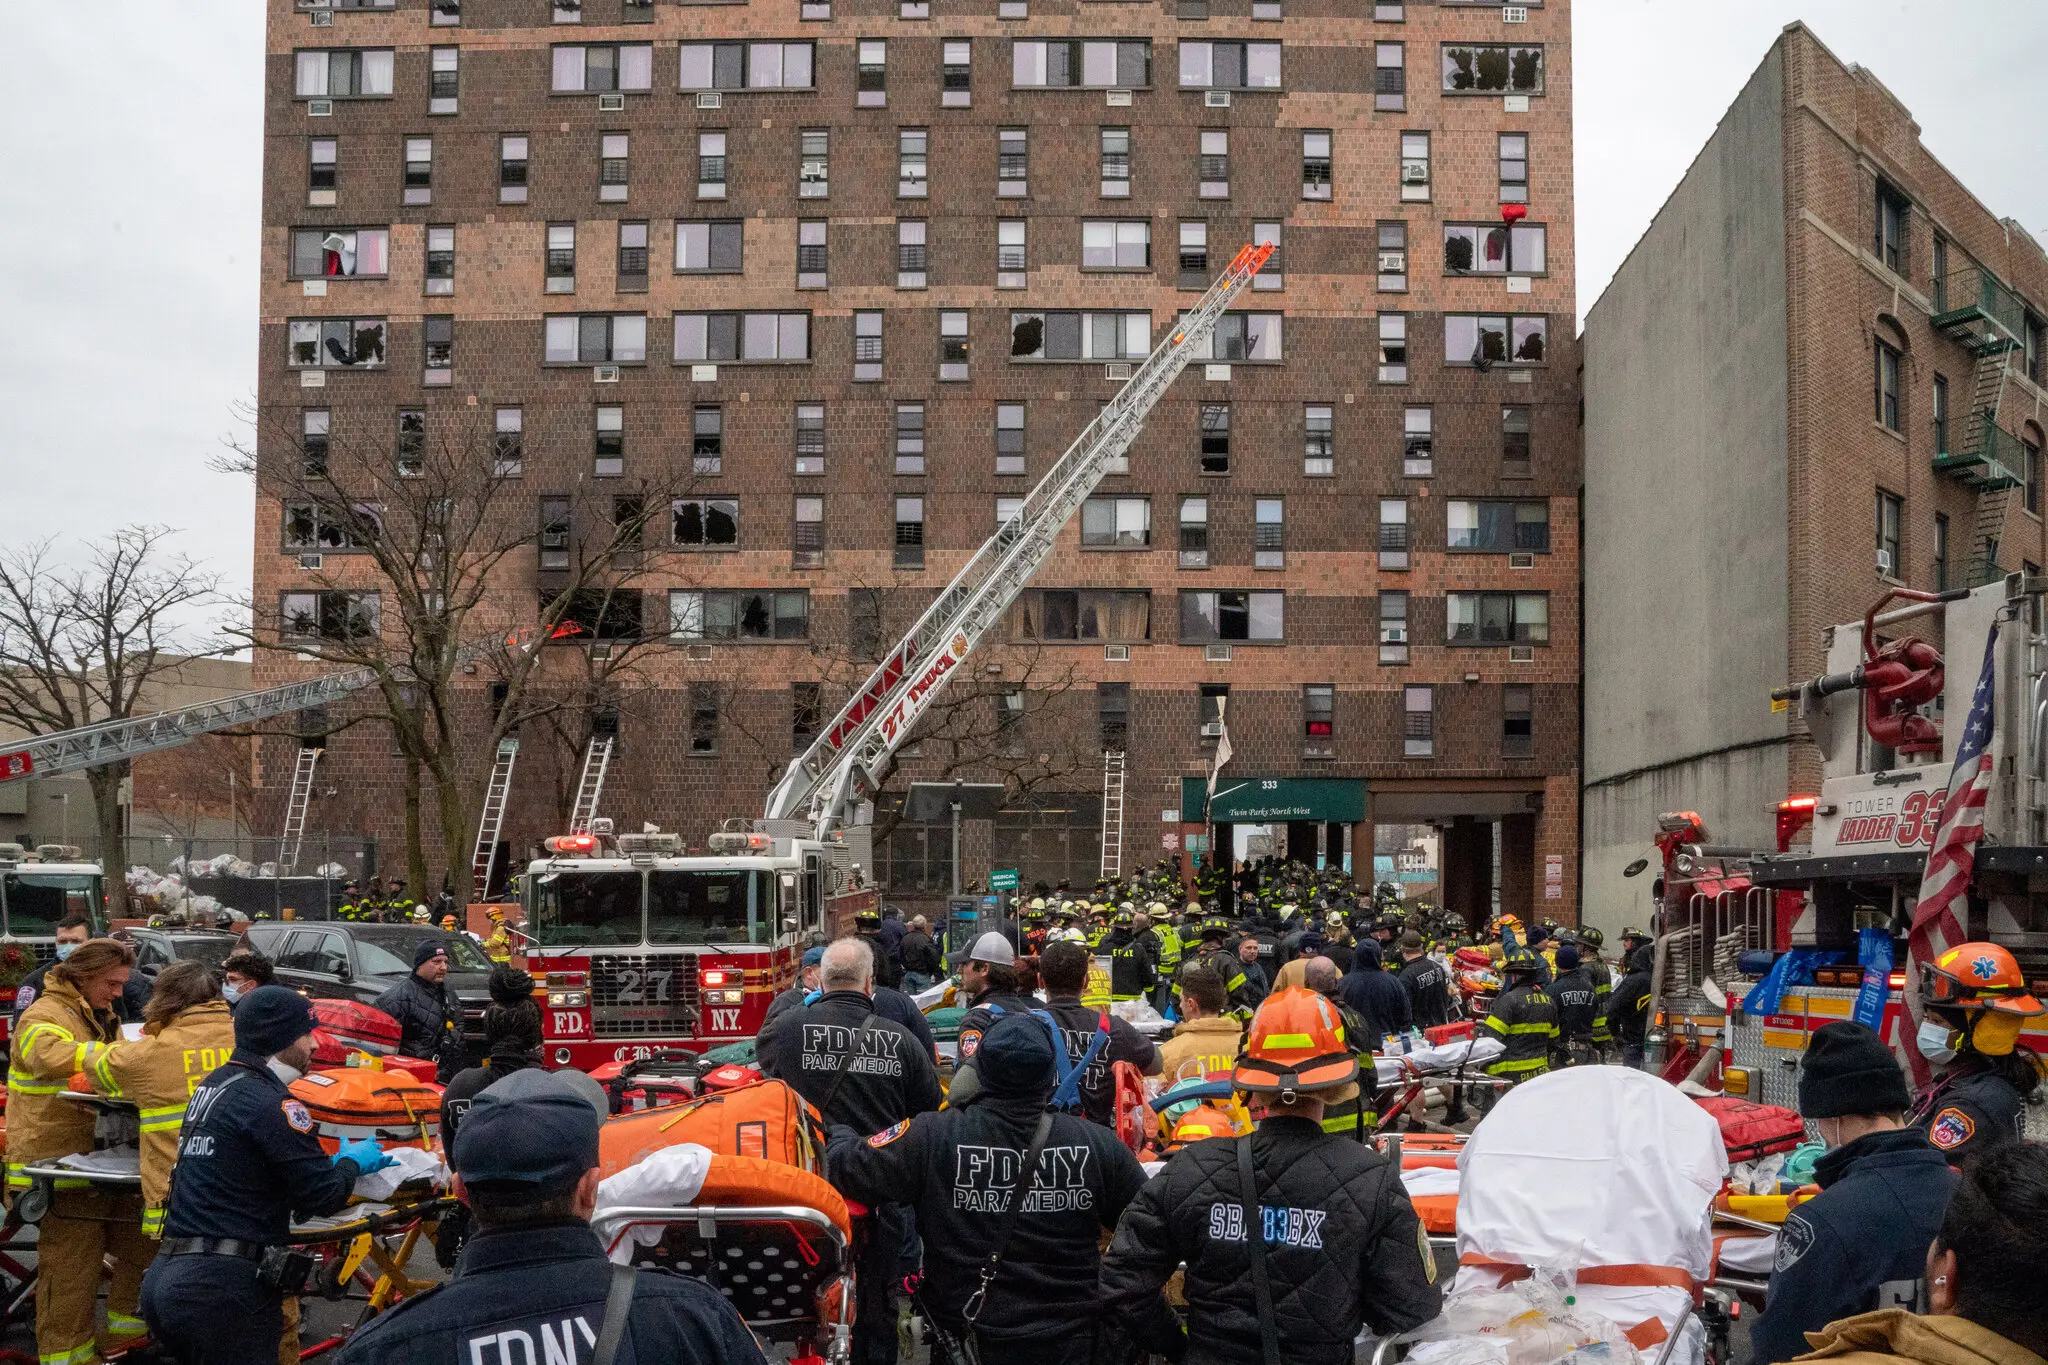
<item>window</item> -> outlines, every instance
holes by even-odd
[[[1141,549],[1150,547],[1150,501],[1142,497],[1093,497],[1084,501],[1081,510],[1080,544],[1085,548]]]
[[[337,140],[333,138],[315,138],[308,141],[308,174],[309,206],[331,206],[335,201],[338,182],[337,165]]]
[[[1227,198],[1229,194],[1229,134],[1227,130],[1205,129],[1199,131],[1198,180],[1198,198]]]
[[[882,633],[884,618],[881,589],[855,587],[848,590],[848,649],[857,658],[871,661],[880,658],[884,638]]]
[[[995,512],[994,525],[998,532],[1013,522],[1021,519],[1026,499],[1020,496],[998,496],[995,500]]]
[[[425,231],[424,292],[429,295],[452,295],[454,291],[455,273],[455,228],[451,226],[430,226]]]
[[[1408,617],[1409,594],[1405,591],[1388,591],[1379,593],[1377,601],[1378,633],[1378,662],[1382,665],[1405,665],[1409,660]]]
[[[1456,275],[1477,273],[1538,274],[1547,271],[1546,229],[1543,225],[1445,224],[1444,229],[1444,269],[1447,274]]]
[[[706,90],[809,89],[814,87],[813,43],[806,41],[785,42],[756,41],[752,42],[684,42],[679,47],[679,89],[686,92]]]
[[[1281,85],[1281,44],[1277,42],[1184,42],[1179,44],[1179,84],[1181,88],[1225,89],[1278,89]]]
[[[894,500],[894,567],[901,569],[921,569],[924,565],[925,527],[923,498],[899,497]]]
[[[1378,379],[1384,383],[1406,382],[1408,378],[1406,314],[1382,312],[1376,316],[1379,342]]]
[[[1253,277],[1252,288],[1256,291],[1277,291],[1284,287],[1284,259],[1282,247],[1282,224],[1278,222],[1254,222],[1252,226],[1252,244],[1256,246],[1270,244],[1274,249]]]
[[[1409,532],[1407,503],[1405,499],[1383,499],[1379,501],[1378,567],[1383,570],[1406,570],[1409,566]]]
[[[1934,518],[1933,537],[1933,561],[1932,568],[1935,592],[1944,592],[1950,588],[1949,559],[1949,519],[1946,514],[1936,513]]]
[[[298,369],[321,368],[380,368],[385,362],[386,323],[384,319],[317,318],[292,320],[287,324],[290,367]]]
[[[623,202],[629,197],[630,163],[630,139],[628,134],[602,134],[600,139],[599,200],[606,202]]]
[[[2038,515],[2041,510],[2040,492],[2041,470],[2041,449],[2037,439],[2022,438],[2023,472],[2023,504],[2026,511]]]
[[[1302,198],[1309,200],[1328,200],[1332,198],[1333,184],[1332,134],[1330,130],[1310,129],[1304,131],[1302,137]]]
[[[1150,268],[1150,223],[1142,220],[1089,220],[1082,223],[1082,268],[1101,270],[1137,270]]]
[[[1284,593],[1277,591],[1235,591],[1184,591],[1180,593],[1180,641],[1185,644],[1218,641],[1279,641],[1284,639]]]
[[[1004,128],[998,130],[998,198],[1020,198],[1028,196],[1028,132],[1021,128]]]
[[[1129,198],[1131,186],[1131,129],[1127,127],[1102,127],[1099,133],[1100,166],[1099,175],[1099,193],[1101,198]]]
[[[1107,751],[1122,752],[1128,745],[1130,705],[1130,684],[1119,682],[1100,682],[1095,685],[1100,747]]]
[[[645,292],[648,286],[649,242],[649,225],[644,221],[621,221],[618,228],[618,244],[616,286],[617,292]]]
[[[1148,312],[1012,312],[1012,358],[1021,359],[1107,361],[1144,358],[1150,351]]]
[[[898,198],[926,198],[928,193],[929,131],[923,128],[899,128],[898,143]]]
[[[808,362],[809,313],[757,313],[679,313],[674,315],[674,361],[681,363],[729,363]]]
[[[319,551],[355,550],[365,548],[376,534],[378,523],[376,508],[367,505],[348,507],[324,505],[316,503],[286,504],[283,510],[283,548],[288,551],[314,550]]]
[[[821,684],[814,682],[792,682],[791,687],[792,747],[799,749],[807,747],[822,729],[825,721]]]
[[[1433,731],[1433,687],[1409,685],[1403,688],[1404,726],[1404,757],[1433,757],[1434,744]]]
[[[939,378],[943,381],[963,381],[969,379],[968,368],[968,313],[964,311],[942,311],[939,316]]]
[[[675,225],[675,270],[680,273],[740,273],[743,269],[744,229],[741,221],[678,221]]]
[[[828,287],[829,269],[828,221],[823,219],[799,220],[797,246],[797,287],[801,289],[822,289]]]
[[[694,405],[693,410],[692,433],[692,473],[699,475],[716,475],[722,473],[723,435],[723,408],[716,405]]]
[[[1325,477],[1334,475],[1333,407],[1326,404],[1305,405],[1304,475]]]
[[[1502,203],[1528,203],[1528,133],[1503,133],[1498,135],[1498,201]]]
[[[1208,281],[1207,223],[1202,221],[1182,221],[1179,225],[1178,284],[1180,288],[1206,289]]]
[[[899,475],[922,475],[926,472],[925,457],[925,409],[923,403],[896,403],[894,410],[894,472]]]
[[[1532,456],[1532,438],[1531,409],[1528,405],[1504,405],[1501,410],[1503,473],[1510,476],[1525,477],[1529,475]]]
[[[406,138],[403,145],[402,202],[409,206],[425,205],[432,201],[433,142],[431,138]]]
[[[972,43],[966,40],[947,40],[942,44],[941,107],[971,107],[971,65]]]
[[[595,409],[594,430],[594,474],[600,476],[618,476],[623,474],[624,445],[623,408],[618,406],[600,406]]]
[[[552,87],[555,93],[630,91],[651,90],[652,47],[648,44],[615,44],[611,45],[559,45],[552,50]]]
[[[1447,503],[1447,549],[1501,553],[1519,551],[1548,553],[1550,546],[1548,504],[1544,501],[1475,501],[1453,500]]]
[[[1405,202],[1428,202],[1431,197],[1431,162],[1430,133],[1423,131],[1406,131],[1401,134],[1399,172],[1401,200]]]
[[[545,291],[549,293],[571,293],[575,288],[576,250],[576,226],[572,223],[548,224],[546,229],[545,272]]]
[[[1097,589],[1041,589],[1022,592],[1011,615],[1013,639],[1054,642],[1077,642],[1142,643],[1150,640],[1151,598],[1149,591]]]
[[[493,476],[501,478],[519,477],[523,472],[523,409],[518,407],[499,407],[494,413],[493,456]]]
[[[698,176],[697,197],[701,200],[724,200],[727,196],[727,134],[722,131],[705,131],[698,134]]]
[[[1255,507],[1254,569],[1280,569],[1285,567],[1285,536],[1284,503],[1283,499],[1256,499]]]
[[[799,198],[828,198],[829,180],[829,129],[807,129],[800,132],[800,157],[798,191]]]
[[[1406,292],[1408,285],[1408,266],[1406,225],[1402,222],[1382,222],[1377,225],[1378,248],[1377,265],[1377,289],[1382,292]]]
[[[1013,289],[1026,287],[1027,253],[1027,219],[1007,219],[998,221],[997,279],[996,286],[1000,289]]]
[[[1947,287],[1948,258],[1948,244],[1945,238],[1938,234],[1932,237],[1931,247],[1930,294],[1934,313],[1938,314],[1949,311]]]
[[[1013,86],[1017,88],[1137,88],[1151,85],[1151,44],[1143,40],[1017,40],[1012,43]]]
[[[580,23],[582,16],[582,0],[555,0],[553,7],[553,22],[557,24]]]
[[[692,682],[689,686],[690,717],[689,752],[693,754],[714,754],[718,751],[719,703],[717,684],[709,682]]]
[[[1542,94],[1544,89],[1544,49],[1539,46],[1500,44],[1447,44],[1442,45],[1442,91],[1452,94]]]
[[[1503,723],[1502,736],[1502,757],[1507,758],[1526,758],[1534,756],[1533,735],[1533,688],[1526,684],[1511,684],[1502,686]]]
[[[1329,684],[1308,684],[1302,688],[1303,718],[1303,736],[1306,747],[1327,751],[1334,736],[1334,686]]]
[[[796,408],[796,472],[800,474],[821,474],[825,472],[825,405],[821,403],[797,403]]]
[[[857,43],[857,62],[856,107],[884,107],[886,103],[886,40],[864,39]]]
[[[428,383],[446,384],[452,379],[452,364],[454,320],[452,315],[426,315],[423,319],[423,338],[424,380]]]
[[[1199,443],[1200,471],[1205,474],[1227,474],[1229,470],[1230,442],[1230,409],[1228,404],[1201,404],[1199,410]]]
[[[883,377],[883,313],[879,311],[855,311],[854,316],[854,370],[853,377],[855,381],[880,381]]]
[[[622,641],[638,640],[643,637],[643,605],[641,592],[608,587],[578,589],[570,594],[565,620],[584,626],[584,631],[572,638],[578,643],[609,640]],[[553,593],[543,589],[541,600],[545,607]],[[564,642],[573,637],[563,636]]]
[[[1219,738],[1223,732],[1230,688],[1227,684],[1200,684],[1198,691],[1198,716],[1201,728],[1203,738]]]
[[[1433,409],[1425,406],[1404,407],[1403,436],[1403,477],[1431,477],[1433,473]]]
[[[1401,111],[1405,109],[1405,44],[1396,42],[1380,42],[1375,45],[1375,111]]]
[[[393,89],[394,53],[393,49],[319,49],[298,51],[295,55],[295,94],[298,99],[335,99],[391,96]]]
[[[923,220],[901,220],[897,221],[897,268],[896,287],[900,289],[923,289],[927,282],[927,223]]]
[[[1875,417],[1880,424],[1892,431],[1900,431],[1902,426],[1900,407],[1900,352],[1880,339],[1875,344]]]
[[[1206,497],[1182,497],[1179,506],[1179,519],[1178,566],[1182,569],[1207,568],[1209,563],[1208,501]]]
[[[675,547],[691,549],[737,546],[739,506],[737,499],[678,499],[671,503],[671,542]],[[708,411],[715,427],[720,412],[715,408],[697,410],[700,417]]]
[[[1945,376],[1935,374],[1933,381],[1933,420],[1935,453],[1940,456],[1950,453],[1949,436],[1948,382]]]
[[[995,473],[1000,476],[1020,476],[1026,473],[1025,439],[1025,406],[1020,403],[997,403],[995,411]]]
[[[528,196],[528,165],[529,139],[524,135],[507,135],[500,138],[499,171],[499,203],[526,203]]]
[[[308,228],[294,230],[292,234],[291,278],[358,278],[383,277],[388,274],[389,229],[357,229]]]
[[[455,26],[460,24],[461,14],[461,0],[431,0],[429,21],[431,26]]]
[[[1373,17],[1375,21],[1392,22],[1405,22],[1405,0],[1375,0]]]
[[[326,408],[301,410],[301,471],[309,477],[324,477],[327,471],[330,450],[331,410]]]
[[[546,319],[546,362],[552,364],[645,363],[647,318],[639,314],[552,315]]]
[[[288,640],[350,642],[373,639],[381,633],[380,597],[376,592],[325,591],[284,593],[281,597],[281,636]]]
[[[612,505],[612,543],[615,554],[614,564],[636,563],[643,548],[648,516],[644,498],[636,495],[615,496]]]
[[[423,409],[405,408],[398,411],[397,418],[397,434],[395,448],[395,467],[400,478],[422,478],[426,472],[426,417]]]
[[[1446,594],[1447,641],[1461,645],[1548,644],[1548,593],[1487,592],[1454,592]]]
[[[1195,353],[1194,359],[1221,362],[1276,362],[1283,359],[1283,315],[1276,312],[1229,312],[1219,318],[1204,346]]]
[[[824,521],[824,501],[822,497],[795,497],[792,543],[792,568],[813,568],[823,566],[825,550]]]
[[[539,568],[543,570],[565,570],[571,567],[572,502],[568,497],[552,496],[539,499],[539,527],[538,532]]]
[[[1499,363],[1522,365],[1541,363],[1546,358],[1547,318],[1540,316],[1484,316],[1445,314],[1445,364],[1484,367]]]
[[[654,0],[621,0],[621,23],[652,23],[654,18]]]
[[[1907,230],[1911,203],[1902,192],[1880,178],[1876,184],[1873,252],[1887,268],[1898,274],[1906,274]]]

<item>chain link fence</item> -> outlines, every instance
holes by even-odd
[[[344,902],[343,886],[378,875],[378,845],[373,837],[309,834],[300,841],[296,859],[288,863],[282,856],[284,841],[277,837],[204,838],[128,837],[123,861],[137,914],[225,908],[253,918],[282,919],[287,908],[299,920],[331,920]]]

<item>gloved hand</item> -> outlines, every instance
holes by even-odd
[[[373,1138],[362,1138],[341,1143],[334,1157],[335,1162],[346,1160],[354,1163],[360,1176],[395,1165],[395,1159],[384,1153]]]

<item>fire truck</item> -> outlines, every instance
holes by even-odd
[[[1898,952],[1885,995],[1880,1031],[1893,1044],[1903,1024],[1905,937],[1946,795],[1958,732],[1968,714],[1995,623],[1989,675],[1994,695],[1993,776],[1962,922],[1967,939],[1995,941],[2011,950],[2036,989],[2048,989],[2048,637],[2043,636],[2043,579],[2017,573],[1985,586],[1933,594],[1894,589],[1857,620],[1826,632],[1828,673],[1774,691],[1773,701],[1797,710],[1824,760],[1820,793],[1789,797],[1778,804],[1776,849],[1765,851],[1715,844],[1696,813],[1661,815],[1656,842],[1663,869],[1655,891],[1652,1056],[1673,1079],[1717,1063],[1726,1090],[1772,1104],[1795,1107],[1797,1064],[1813,1029],[1851,1016],[1865,975],[1857,960],[1861,929],[1888,929]],[[1769,1013],[1749,1014],[1743,1003],[1776,956],[1796,948],[1840,953],[1839,962],[1813,967],[1813,983],[1789,987]],[[2027,1020],[2021,1043],[2048,1058],[2048,1017]],[[2029,1114],[2029,1135],[2048,1136],[2048,1112],[2036,1104]],[[1937,630],[1942,649],[1899,628]]]

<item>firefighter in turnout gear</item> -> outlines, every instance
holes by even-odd
[[[1604,1014],[1604,993],[1597,990],[1592,972],[1582,964],[1578,948],[1571,943],[1558,947],[1556,961],[1558,976],[1545,990],[1556,1003],[1561,1041],[1560,1057],[1565,1065],[1597,1064],[1602,1061],[1609,1041]]]
[[[1518,1084],[1548,1072],[1551,1055],[1560,1040],[1558,1005],[1538,981],[1543,965],[1535,953],[1524,947],[1509,948],[1502,961],[1502,972],[1509,982],[1496,998],[1481,1027],[1505,1042],[1506,1052],[1484,1069],[1490,1075]]]
[[[492,925],[492,931],[483,941],[482,945],[486,954],[494,964],[508,964],[515,950],[515,943],[502,911],[494,906],[487,910],[487,917]]]
[[[1940,1078],[1915,1102],[1908,1124],[1926,1133],[1930,1142],[1955,1166],[1993,1146],[2024,1136],[2026,1103],[2042,1080],[2033,1052],[2017,1046],[2023,1023],[2048,1009],[2028,991],[2026,979],[2009,950],[1990,942],[1967,942],[1950,949],[1924,968],[1921,987],[1926,1014],[1917,1036],[1921,1053],[1936,1067]]]
[[[32,1184],[23,1169],[92,1150],[94,1116],[91,1107],[62,1098],[76,1072],[92,1072],[121,1033],[112,1011],[135,964],[135,949],[111,939],[89,939],[44,977],[43,992],[17,1019],[7,1071],[7,1189],[9,1204],[18,1206]],[[85,1365],[102,1354],[95,1340],[94,1310],[103,1259],[113,1258],[115,1275],[107,1290],[107,1346],[144,1333],[137,1306],[155,1244],[142,1235],[141,1194],[107,1194],[80,1181],[57,1180],[36,1237],[36,1353],[43,1365]]]
[[[1232,928],[1228,920],[1219,915],[1212,915],[1199,922],[1200,943],[1191,960],[1205,965],[1224,983],[1227,997],[1227,1011],[1242,1020],[1249,1020],[1256,1005],[1255,992],[1248,981],[1232,939]]]
[[[1111,958],[1110,999],[1114,1001],[1139,999],[1151,989],[1158,979],[1156,959],[1157,941],[1136,927],[1134,914],[1127,908],[1115,912],[1112,930],[1100,941],[1098,950]]]
[[[1382,1336],[1411,1329],[1437,1316],[1443,1299],[1431,1246],[1394,1166],[1369,1145],[1322,1131],[1323,1095],[1358,1080],[1358,1059],[1345,1042],[1333,1003],[1309,990],[1282,989],[1260,1006],[1232,1081],[1250,1094],[1257,1128],[1249,1137],[1213,1137],[1185,1147],[1132,1199],[1103,1262],[1099,1285],[1103,1310],[1109,1315],[1141,1313],[1183,1262],[1188,1319],[1185,1342],[1140,1342],[1188,1365],[1250,1365],[1281,1358],[1293,1365],[1350,1365],[1361,1325]]]
[[[1157,970],[1157,981],[1152,994],[1152,1004],[1163,1013],[1170,1003],[1173,983],[1178,979],[1184,948],[1183,942],[1165,903],[1155,901],[1149,906],[1150,933],[1155,942],[1155,959]]]

